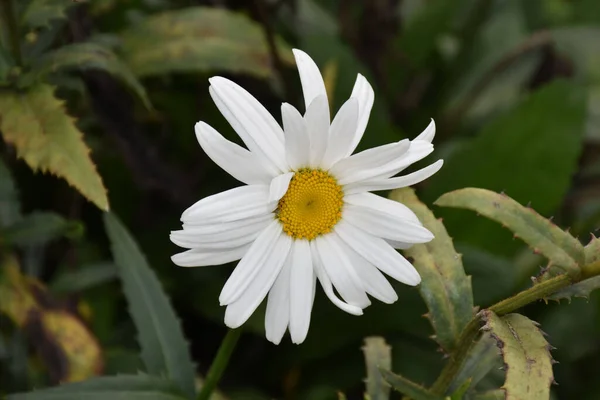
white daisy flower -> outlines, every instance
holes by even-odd
[[[245,185],[202,199],[187,209],[182,215],[183,229],[172,232],[170,238],[177,245],[189,249],[172,257],[174,264],[187,267],[224,264],[241,259],[220,293],[219,304],[226,306],[225,323],[230,328],[241,327],[268,294],[265,325],[267,339],[278,345],[288,328],[293,343],[303,343],[308,332],[317,279],[330,300],[349,314],[360,315],[370,303],[369,295],[385,303],[397,301],[397,295],[383,273],[405,284],[418,285],[421,278],[413,266],[395,250],[430,241],[434,236],[419,221],[415,214],[403,204],[369,193],[413,185],[429,177],[441,168],[443,160],[408,175],[393,177],[432,152],[435,129],[434,121],[413,141],[403,140],[353,154],[365,130],[374,99],[373,89],[364,77],[359,74],[350,98],[345,102],[331,122],[328,100],[323,79],[314,61],[305,52],[294,50],[302,86],[306,108],[304,116],[290,104],[282,104],[283,128],[251,94],[230,80],[220,77],[210,78],[210,94],[218,108],[246,145],[247,149],[227,140],[205,122],[196,123],[195,129],[198,141],[208,156],[223,169]]]

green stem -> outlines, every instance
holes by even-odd
[[[460,337],[456,348],[450,356],[449,360],[431,389],[432,392],[439,395],[444,395],[448,388],[459,372],[468,355],[470,349],[479,333],[480,325],[479,315],[471,320],[463,330]],[[514,311],[528,304],[548,296],[556,291],[573,283],[573,280],[567,275],[561,275],[540,283],[511,297],[493,305],[488,309],[501,316]]]
[[[20,43],[20,39],[19,28],[17,23],[13,0],[0,0],[0,8],[1,6],[0,14],[2,14],[4,18],[3,19],[7,30],[8,38],[11,49],[15,61],[20,67],[22,64],[22,57]]]
[[[215,389],[224,371],[228,364],[230,357],[234,350],[241,333],[241,329],[230,329],[223,340],[212,364],[207,374],[206,378],[196,400],[208,400]]]

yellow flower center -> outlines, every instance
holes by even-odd
[[[340,219],[344,196],[342,188],[333,177],[326,172],[317,169],[303,168],[295,173],[284,196],[280,199],[276,213],[283,226],[283,230],[290,236],[296,239],[306,239],[311,240],[320,235],[330,232]]]

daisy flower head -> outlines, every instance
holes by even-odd
[[[241,326],[267,296],[265,327],[267,339],[278,345],[288,328],[293,343],[302,343],[307,336],[317,281],[329,299],[340,309],[359,316],[370,303],[369,296],[386,303],[393,303],[398,297],[384,274],[408,285],[419,285],[421,276],[397,250],[433,240],[433,234],[422,226],[416,215],[405,205],[368,192],[394,189],[415,184],[429,177],[442,167],[442,160],[407,175],[395,176],[433,151],[434,121],[413,141],[406,139],[353,154],[365,131],[374,99],[374,91],[365,78],[359,74],[350,97],[331,120],[325,84],[317,66],[305,52],[294,50],[307,112],[303,115],[292,105],[284,103],[281,108],[283,126],[248,92],[230,80],[220,77],[210,77],[210,95],[220,111],[241,138],[247,149],[229,141],[206,123],[198,122],[194,128],[202,150],[220,167],[245,185],[201,199],[182,214],[183,229],[170,233],[171,242],[189,250],[172,256],[173,263],[185,267],[218,265],[240,260],[220,293],[219,303],[226,307],[224,323],[232,329]]]

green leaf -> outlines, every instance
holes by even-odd
[[[121,34],[122,42],[122,54],[125,61],[137,76],[158,75],[175,72],[200,72],[220,70],[236,73],[245,73],[267,78],[272,74],[272,70],[269,52],[264,33],[259,25],[243,15],[223,9],[204,7],[189,7],[184,9],[155,14],[136,24]],[[282,41],[277,39],[280,54],[284,61],[293,63],[292,53]]]
[[[22,217],[21,214],[18,191],[10,171],[1,159],[0,161],[0,227],[6,227],[11,225],[18,221]]]
[[[47,27],[52,20],[59,19],[67,19],[66,10],[69,8],[85,1],[61,0],[31,0],[21,16],[21,23],[30,27],[30,28]]]
[[[89,149],[83,140],[81,133],[75,125],[73,118],[65,113],[63,102],[54,97],[52,86],[42,84],[31,88],[24,92],[0,92],[0,128],[6,142],[15,146],[19,157],[24,159],[32,169],[52,173],[63,178],[102,210],[109,209],[107,195],[102,180],[89,156]]]
[[[104,262],[82,267],[81,269],[73,271],[68,271],[63,273],[53,280],[49,286],[52,291],[58,293],[73,293],[82,291],[91,287],[105,283],[114,279],[117,277],[117,270],[115,264]]]
[[[549,350],[549,345],[535,322],[520,314],[509,314],[501,318],[489,310],[483,310],[481,315],[486,324],[482,329],[488,331],[496,341],[504,360],[506,372],[506,379],[502,388],[506,391],[506,400],[531,399],[548,399],[550,395],[550,386],[553,382],[552,359]]]
[[[50,74],[62,69],[73,69],[80,70],[93,69],[105,71],[121,81],[130,88],[137,95],[147,108],[152,108],[145,89],[127,65],[109,48],[100,44],[88,42],[89,43],[77,43],[64,46],[56,50],[47,53],[36,61],[33,67],[32,75],[37,78],[44,79],[46,75]]]
[[[586,245],[584,249],[585,259],[585,265],[591,265],[600,262],[600,238],[592,236],[592,240]]]
[[[568,26],[570,27],[559,28],[551,30],[550,32],[556,44],[556,48],[562,55],[566,55],[576,66],[575,72],[589,81],[596,82],[600,82],[600,43],[596,39],[600,33],[600,29],[596,26]]]
[[[111,244],[112,252],[129,306],[131,315],[137,328],[141,351],[141,356],[149,373],[158,376],[166,375],[169,379],[175,382],[190,398],[195,396],[195,371],[190,357],[188,344],[183,334],[180,323],[159,281],[147,262],[143,254],[134,239],[114,214],[110,213],[104,213],[104,222]]]
[[[430,179],[422,197],[427,200],[432,200],[449,191],[468,186],[489,189],[497,192],[504,191],[519,202],[526,204],[530,202],[541,215],[551,215],[562,202],[571,184],[571,178],[576,170],[582,143],[586,111],[585,90],[574,82],[554,81],[530,95],[513,109],[491,121],[472,139],[452,154],[441,170]],[[502,240],[502,230],[492,230],[493,226],[486,221],[457,214],[444,216],[446,227],[451,232],[457,232],[455,239],[485,248],[497,254],[504,250],[497,243]],[[460,229],[466,225],[470,229]]]
[[[504,400],[508,397],[506,397],[506,392],[502,389],[494,389],[496,390],[491,390],[484,392],[478,393],[471,397],[472,400]]]
[[[429,310],[428,316],[434,328],[437,340],[444,350],[449,351],[454,348],[463,329],[473,317],[473,297],[470,277],[465,274],[460,255],[456,253],[453,243],[441,221],[435,218],[433,214],[417,197],[411,188],[392,191],[389,197],[409,207],[419,218],[423,225],[433,233],[436,238],[428,243],[415,245],[403,252],[414,259],[413,264],[421,276],[422,281],[419,290],[426,303]]]
[[[186,400],[186,398],[174,388],[172,383],[158,377],[153,377],[146,375],[140,374],[138,375],[130,375],[110,376],[93,378],[82,382],[73,383],[25,393],[9,395],[6,400],[105,400],[109,399],[114,400]]]
[[[464,398],[465,394],[470,387],[472,383],[472,382],[471,378],[469,378],[450,395],[450,400],[461,400]]]
[[[395,374],[390,371],[382,368],[380,371],[384,379],[397,391],[415,400],[441,400],[443,398],[434,394],[424,387],[407,379],[400,375]]]
[[[391,347],[386,343],[383,337],[365,337],[365,345],[362,349],[364,353],[367,371],[366,386],[366,397],[370,400],[385,400],[389,399],[390,391],[390,387],[383,379],[380,372],[380,368],[390,370],[391,368]]]
[[[534,249],[549,259],[552,264],[564,268],[568,273],[579,274],[580,268],[584,263],[584,250],[580,242],[569,234],[559,228],[550,221],[541,216],[532,209],[521,205],[511,198],[503,194],[499,194],[488,190],[476,188],[466,188],[444,194],[434,204],[446,207],[464,208],[472,210],[504,225]]]
[[[499,365],[500,358],[496,344],[489,334],[484,334],[470,350],[466,360],[451,385],[449,391],[458,391],[468,381],[472,389],[494,368],[502,365]]]
[[[63,236],[72,238],[81,236],[83,230],[83,226],[80,222],[67,220],[57,214],[50,212],[34,212],[24,217],[14,224],[1,231],[0,235],[5,241],[14,245],[39,245]]]

